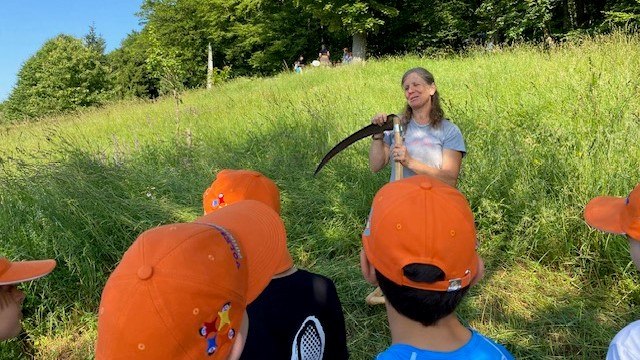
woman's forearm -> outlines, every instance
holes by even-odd
[[[372,140],[370,147],[369,154],[369,163],[371,171],[375,173],[381,170],[388,163],[389,151],[389,146],[385,144],[384,140]]]

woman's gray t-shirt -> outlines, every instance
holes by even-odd
[[[406,128],[404,134],[404,144],[410,156],[415,159],[429,166],[440,169],[442,165],[443,149],[449,149],[462,152],[463,157],[466,153],[466,147],[460,130],[456,125],[445,119],[437,126],[433,128],[430,124],[424,125],[417,124],[414,119],[411,119]],[[392,148],[395,140],[393,131],[385,131],[384,142]],[[411,170],[405,167],[403,169],[403,179],[417,174]],[[395,166],[392,166],[390,182],[394,180],[395,174]],[[390,164],[394,163],[393,156],[390,151]]]

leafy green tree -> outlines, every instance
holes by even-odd
[[[379,55],[416,52],[420,53],[444,48],[458,50],[475,38],[477,31],[474,27],[476,22],[474,11],[476,6],[473,2],[462,0],[438,0],[430,1],[427,7],[424,1],[402,0],[397,2],[396,7],[400,9],[398,15],[382,27],[380,29],[377,36],[368,43],[371,54]]]
[[[85,46],[81,40],[68,35],[60,35],[46,42],[38,52],[25,62],[18,74],[18,81],[5,104],[5,115],[8,120],[12,121],[36,118],[67,111],[82,107],[98,105],[106,101],[109,93],[108,74],[108,68],[101,63],[101,55]]]
[[[147,65],[147,55],[150,50],[150,45],[145,31],[141,32],[132,32],[123,41],[120,48],[113,51],[107,55],[108,61],[111,67],[110,80],[113,87],[113,92],[116,98],[127,98],[131,97],[152,98],[159,96],[159,78],[153,76]]]
[[[99,54],[104,54],[106,47],[106,43],[103,37],[96,33],[95,26],[92,24],[89,29],[89,33],[84,36],[83,39],[85,46],[89,49]]]
[[[605,16],[605,21],[602,26],[606,29],[610,29],[614,27],[620,27],[637,28],[640,24],[640,0],[629,0],[625,1],[616,1],[612,4],[610,6],[608,10],[604,12]]]
[[[149,47],[147,51],[146,63],[147,69],[152,76],[160,80],[159,85],[160,92],[166,94],[171,94],[176,101],[176,105],[180,103],[180,94],[184,89],[183,79],[185,78],[184,62],[179,61],[179,55],[180,50],[176,48],[166,47],[161,46],[157,38],[154,26],[148,26],[146,30],[149,32]]]
[[[5,122],[4,111],[4,102],[0,102],[0,124],[3,124]]]
[[[207,61],[207,48],[210,35],[211,25],[207,18],[208,13],[215,10],[217,1],[209,0],[144,0],[139,15],[145,24],[146,39],[149,43],[149,47],[156,55],[171,56],[180,67],[182,72],[180,81],[185,88],[202,87],[206,83]],[[160,59],[153,60],[157,65]],[[149,33],[151,28],[153,33]]]
[[[554,13],[554,9],[561,4],[561,0],[528,0],[515,2],[506,0],[484,0],[476,10],[476,14],[479,24],[478,30],[487,36],[487,38],[495,42],[512,41],[537,40],[540,41],[545,39],[550,33],[550,23]]]
[[[353,40],[352,48],[354,58],[365,59],[367,44],[367,34],[375,33],[381,29],[390,19],[398,15],[399,11],[394,6],[396,1],[386,0],[298,0],[294,0],[296,4],[308,10],[317,19],[323,24],[327,25],[331,32],[347,31],[352,36]]]
[[[266,75],[281,71],[285,65],[293,63],[300,54],[317,54],[322,38],[320,22],[312,21],[312,15],[303,11],[295,6],[293,2],[286,0],[265,0],[258,2],[252,2],[244,0],[233,0],[227,2],[227,6],[216,13],[211,13],[208,20],[214,25],[212,34],[221,34],[211,38],[222,52],[225,62],[232,65],[235,73],[241,75],[261,74]],[[221,21],[216,18],[229,19]]]
[[[288,0],[145,0],[140,15],[146,24],[144,32],[153,26],[157,48],[165,52],[174,52],[176,60],[181,64],[184,72],[183,84],[187,87],[201,87],[206,81],[207,47],[212,44],[214,72],[226,75],[230,67],[235,75],[266,75],[281,71],[286,64],[291,63],[301,54],[317,53],[320,45],[321,33],[321,24],[313,19],[312,15]]]

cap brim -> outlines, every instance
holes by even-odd
[[[247,257],[248,271],[248,279],[247,302],[249,303],[256,299],[272,278],[279,270],[283,263],[287,262],[281,249],[286,247],[286,233],[284,225],[280,217],[274,210],[264,203],[254,200],[243,200],[227,206],[199,218],[194,222],[200,223],[215,224],[228,230],[240,244]]]
[[[618,234],[625,234],[625,232],[622,228],[621,213],[622,214],[626,205],[624,198],[604,196],[593,199],[586,205],[584,215],[585,221],[591,226],[595,228],[609,233]]]
[[[55,260],[47,259],[49,260],[22,261],[16,262],[11,262],[10,266],[0,277],[0,285],[10,285],[37,279],[50,273],[55,268],[56,264]]]

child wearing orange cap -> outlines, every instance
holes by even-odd
[[[4,257],[0,257],[0,340],[6,340],[14,337],[18,335],[22,329],[21,321],[22,317],[22,306],[25,296],[24,292],[17,288],[17,284],[39,278],[48,274],[55,268],[56,264],[55,260],[43,260],[12,262]]]
[[[637,269],[640,270],[640,184],[638,184],[627,198],[606,196],[596,197],[586,205],[584,217],[588,225],[603,231],[615,234],[626,235],[629,243],[631,257]],[[626,326],[613,339],[609,347],[606,359],[610,360],[633,359],[640,359],[640,319]]]
[[[281,253],[272,251],[286,245],[284,224],[277,213],[259,201],[247,200],[235,203],[190,223],[171,224],[153,228],[141,234],[125,253],[121,261],[109,278],[103,291],[99,311],[96,359],[239,359],[249,326],[246,305],[256,299],[269,282],[283,260]]]
[[[326,277],[296,268],[284,242],[278,249],[274,249],[280,256],[281,261],[272,280],[258,298],[246,308],[251,322],[247,339],[241,359],[255,359],[324,359],[339,360],[348,358],[344,317],[341,306],[334,283]],[[221,170],[215,180],[203,195],[205,218],[238,201],[249,199],[261,201],[276,211],[280,212],[280,197],[278,188],[274,182],[259,172],[247,170]],[[260,243],[261,239],[257,237],[255,243]]]
[[[481,259],[476,251],[476,234],[473,215],[466,199],[458,190],[432,177],[424,175],[417,175],[406,179],[389,183],[382,187],[374,197],[369,220],[362,236],[361,269],[366,280],[374,285],[379,285],[387,300],[385,304],[392,338],[392,345],[376,357],[380,360],[393,359],[513,359],[512,355],[503,347],[475,331],[462,325],[455,313],[456,308],[471,286],[478,281],[482,273]]]

